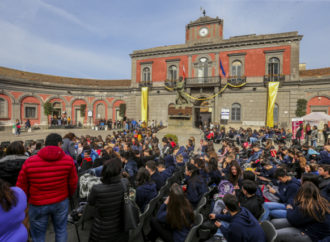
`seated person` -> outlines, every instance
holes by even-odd
[[[330,236],[330,213],[329,202],[321,196],[318,188],[312,182],[306,181],[302,185],[297,194],[294,201],[294,206],[288,205],[288,208],[286,218],[274,219],[271,221],[277,230],[277,241],[285,241],[289,242],[294,241],[320,241]],[[330,240],[323,240],[326,241]]]
[[[192,164],[199,169],[199,173],[202,178],[203,178],[206,183],[208,183],[209,179],[208,173],[206,172],[205,167],[205,163],[204,159],[200,158],[202,157],[197,156],[195,157],[191,161]]]
[[[242,179],[242,171],[238,162],[234,161],[231,165],[229,169],[229,172],[227,176],[227,180],[230,181],[233,185],[235,190],[239,190],[240,189],[239,184],[241,183]]]
[[[276,169],[272,164],[270,161],[266,161],[262,166],[260,172],[256,172],[256,175],[258,175],[258,179],[267,182],[274,182],[275,178],[274,179],[274,174]]]
[[[135,198],[136,203],[140,208],[140,210],[143,214],[146,205],[155,197],[157,196],[157,192],[156,185],[153,181],[151,181],[149,172],[144,168],[142,166],[138,171],[136,179],[137,186],[136,191],[136,200]]]
[[[270,192],[276,195],[280,198],[280,203],[276,202],[268,202],[264,203],[264,206],[265,212],[261,219],[261,221],[267,220],[271,215],[274,218],[285,218],[286,216],[286,205],[289,204],[293,204],[293,200],[300,186],[300,182],[294,177],[291,177],[287,175],[285,170],[282,168],[278,168],[275,172],[275,178],[279,180],[280,184],[279,185],[279,192],[275,192],[277,191],[269,185],[268,186]]]
[[[157,214],[157,218],[152,218],[150,224],[152,231],[147,237],[152,241],[156,241],[156,239],[159,235],[165,242],[171,241],[180,242],[184,242],[193,224],[194,220],[194,216],[193,211],[191,205],[185,196],[181,187],[175,182],[171,187],[169,196],[161,206]]]
[[[228,242],[245,241],[251,241],[266,242],[266,238],[264,233],[258,222],[254,216],[245,208],[240,206],[238,201],[235,195],[230,194],[226,194],[223,199],[225,206],[225,214],[209,214],[210,219],[216,219],[215,225],[219,228],[215,236],[221,241],[224,237]],[[228,210],[229,214],[226,214]]]
[[[91,155],[91,149],[88,149],[83,151],[84,155],[84,158],[82,159],[81,168],[79,172],[80,172],[80,173],[85,171],[93,167],[93,161],[90,155]]]
[[[132,152],[128,151],[129,152],[123,152],[123,154],[121,156],[121,160],[124,164],[124,168],[125,172],[127,172],[129,176],[129,180],[132,185],[134,185],[135,178],[138,168],[137,169],[137,164],[134,160],[134,157]]]
[[[186,167],[186,169],[185,173],[187,177],[186,197],[190,202],[194,209],[195,208],[196,208],[199,202],[202,197],[208,190],[208,188],[204,180],[199,174],[199,169],[189,162]]]
[[[159,162],[157,166],[157,169],[160,175],[163,179],[165,181],[170,177],[171,177],[175,169],[175,167],[174,166],[170,166],[167,168],[166,168],[164,163],[163,162]]]
[[[324,164],[320,166],[318,170],[321,178],[321,183],[320,181],[319,187],[321,195],[329,201],[330,201],[330,165],[326,165]]]
[[[257,186],[257,188],[256,195],[260,197],[264,200],[263,195],[261,189],[258,185],[257,181],[256,180],[256,175],[251,171],[244,171],[243,174],[243,179],[241,183],[244,181],[247,180],[253,181]],[[243,184],[240,184],[240,185],[241,186]]]
[[[264,199],[261,197],[256,195],[257,187],[256,183],[250,180],[244,180],[242,186],[242,191],[241,196],[238,197],[241,206],[244,207],[250,211],[254,216],[257,220],[260,217],[263,212],[263,207]]]
[[[210,159],[206,168],[206,170],[208,174],[209,180],[208,185],[212,185],[214,184],[218,185],[223,177],[222,177],[221,173],[218,168],[218,162],[216,158],[212,157]]]
[[[319,163],[322,164],[326,164],[330,165],[330,145],[325,145],[324,148],[324,150],[320,152],[320,159]]]
[[[157,190],[158,192],[161,188],[165,183],[165,181],[159,173],[156,168],[156,164],[155,161],[151,160],[150,160],[146,162],[146,166],[145,167],[148,171],[151,177],[151,180],[155,182]]]

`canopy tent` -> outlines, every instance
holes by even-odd
[[[328,115],[322,112],[313,112],[309,114],[302,117],[301,117],[304,121],[313,122],[319,122],[321,121],[326,122],[330,121],[330,115]]]

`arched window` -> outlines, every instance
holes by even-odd
[[[273,111],[273,116],[274,124],[278,124],[279,120],[279,105],[275,103]]]
[[[231,112],[231,120],[234,121],[240,121],[241,119],[241,105],[237,103],[235,103],[232,105]]]
[[[205,80],[202,78],[207,77],[208,77],[208,59],[205,57],[203,57],[199,59],[198,74],[199,79],[200,77],[200,82],[202,82]]]
[[[241,77],[242,75],[242,63],[240,61],[236,60],[232,62],[232,71],[231,75],[237,77]]]
[[[170,66],[168,72],[169,70],[169,74],[168,77],[169,75],[169,80],[172,81],[177,80],[177,67],[174,65],[172,65]]]
[[[272,58],[270,58],[268,64],[268,74],[271,76],[276,76],[280,74],[280,60],[278,58],[274,57]]]
[[[0,98],[0,118],[7,118],[7,110],[8,106],[7,104],[7,100],[6,100],[2,98]]]
[[[104,104],[100,103],[98,105],[97,103],[96,110],[96,118],[99,119],[104,119],[105,117],[105,109]]]
[[[144,69],[143,67],[143,81],[146,82],[150,82],[151,78],[150,72],[150,68],[149,67],[145,67]]]

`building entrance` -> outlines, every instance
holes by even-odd
[[[209,102],[207,101],[196,101],[194,108],[195,116],[194,114],[195,122],[194,121],[195,125],[196,128],[200,128],[209,127],[210,124],[212,120],[212,108]]]

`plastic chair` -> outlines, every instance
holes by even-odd
[[[149,205],[149,210],[143,214],[145,214],[144,222],[145,221],[142,229],[144,234],[148,234],[151,231],[150,222],[151,217],[155,215],[157,206],[158,203],[161,198],[160,196],[157,196],[151,200],[148,205]]]
[[[206,197],[204,195],[200,200],[197,206],[197,209],[194,210],[194,214],[196,215],[199,214],[201,209],[206,205],[207,201]]]
[[[271,222],[267,221],[263,221],[260,225],[265,233],[267,242],[274,242],[277,236],[277,232],[274,226]]]
[[[193,224],[196,224],[192,227],[185,240],[185,242],[198,242],[199,240],[198,235],[197,237],[197,232],[199,228],[202,224],[203,222],[203,218],[202,214],[197,214],[195,217],[195,223]]]
[[[143,229],[144,223],[147,215],[150,211],[150,204],[147,204],[146,208],[145,206],[145,211],[139,217],[139,223],[137,228],[129,231],[129,242],[144,242],[144,238]]]

